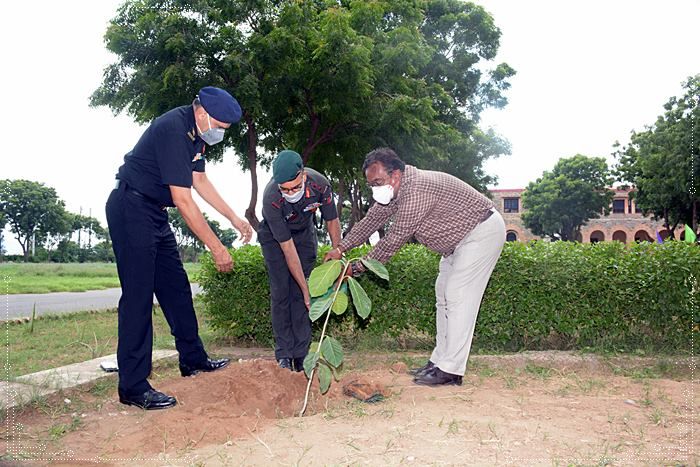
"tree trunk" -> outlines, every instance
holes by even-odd
[[[342,212],[345,194],[347,187],[346,181],[345,181],[344,177],[340,177],[338,181],[338,188],[336,192],[337,196],[338,196],[336,208],[337,208],[338,218],[341,223],[342,228]]]
[[[251,116],[247,112],[245,117],[248,127],[247,133],[248,139],[247,157],[248,159],[248,167],[250,171],[251,179],[251,196],[248,207],[245,211],[245,217],[248,221],[254,230],[258,231],[259,221],[256,214],[256,209],[258,193],[257,166],[257,136],[255,124]]]

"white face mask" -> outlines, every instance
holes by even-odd
[[[285,200],[288,202],[293,204],[298,202],[302,199],[305,189],[305,180],[302,184],[302,185],[301,189],[293,194],[288,194],[283,192],[281,193]]]
[[[203,133],[197,124],[197,127],[200,133],[200,136],[205,143],[211,146],[220,143],[224,138],[224,129],[220,128],[212,128],[211,123],[210,116],[207,114],[209,129]]]
[[[387,205],[393,198],[394,194],[394,190],[392,185],[384,185],[375,187],[371,187],[374,200],[380,204]]]

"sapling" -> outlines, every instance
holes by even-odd
[[[330,387],[332,378],[338,380],[337,371],[343,361],[343,350],[339,341],[325,334],[331,313],[342,315],[347,309],[351,297],[357,313],[365,320],[371,313],[371,301],[362,287],[357,280],[347,275],[348,270],[353,262],[362,262],[365,268],[385,280],[389,280],[388,270],[378,261],[367,258],[349,260],[342,257],[340,260],[331,260],[315,268],[312,272],[309,279],[309,290],[311,297],[315,298],[311,306],[309,314],[311,320],[315,321],[326,315],[319,341],[312,343],[303,364],[308,381],[304,402],[299,416],[303,416],[307,406],[310,389],[314,374],[317,373],[321,393],[326,393]]]

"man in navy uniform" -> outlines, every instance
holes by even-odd
[[[340,225],[331,187],[327,179],[317,171],[303,167],[302,157],[291,149],[280,152],[273,162],[273,177],[264,190],[262,212],[263,219],[258,230],[258,237],[266,263],[270,282],[272,326],[275,339],[275,355],[280,367],[298,371],[303,370],[303,361],[308,352],[311,339],[311,324],[308,314],[310,306],[310,295],[306,281],[316,261],[318,244],[314,220],[316,210],[320,210],[322,217],[326,223],[333,247],[340,243]]]
[[[169,408],[177,404],[175,398],[153,389],[147,380],[151,370],[153,332],[152,327],[152,305],[154,292],[165,315],[179,353],[180,371],[183,376],[220,369],[229,364],[229,359],[209,359],[198,334],[198,325],[194,310],[189,282],[178,253],[176,241],[168,222],[167,207],[176,206],[189,227],[212,253],[217,269],[225,273],[232,269],[233,261],[227,249],[212,231],[192,197],[191,188],[195,188],[203,199],[228,219],[241,234],[244,242],[248,242],[252,234],[252,227],[234,213],[206,176],[204,154],[207,147],[222,141],[225,130],[241,118],[241,107],[227,91],[214,87],[203,87],[192,105],[177,107],[154,120],[131,151],[126,155],[117,175],[116,187],[110,194],[106,207],[107,220],[113,244],[122,291],[118,312],[118,339],[119,397],[121,403],[149,410]]]

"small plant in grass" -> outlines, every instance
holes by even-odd
[[[309,279],[309,290],[311,297],[315,298],[311,306],[309,314],[311,320],[315,321],[326,315],[319,341],[312,343],[303,364],[308,381],[304,402],[300,415],[304,414],[307,406],[309,393],[314,374],[317,373],[321,393],[327,393],[333,378],[338,379],[337,371],[343,361],[343,350],[341,344],[334,338],[325,334],[331,313],[342,315],[347,309],[351,297],[357,313],[365,320],[371,313],[371,301],[358,281],[346,275],[353,262],[361,262],[367,269],[383,279],[389,280],[389,276],[385,267],[378,261],[366,258],[351,260],[345,258],[338,260],[331,260],[315,268],[312,272]]]

